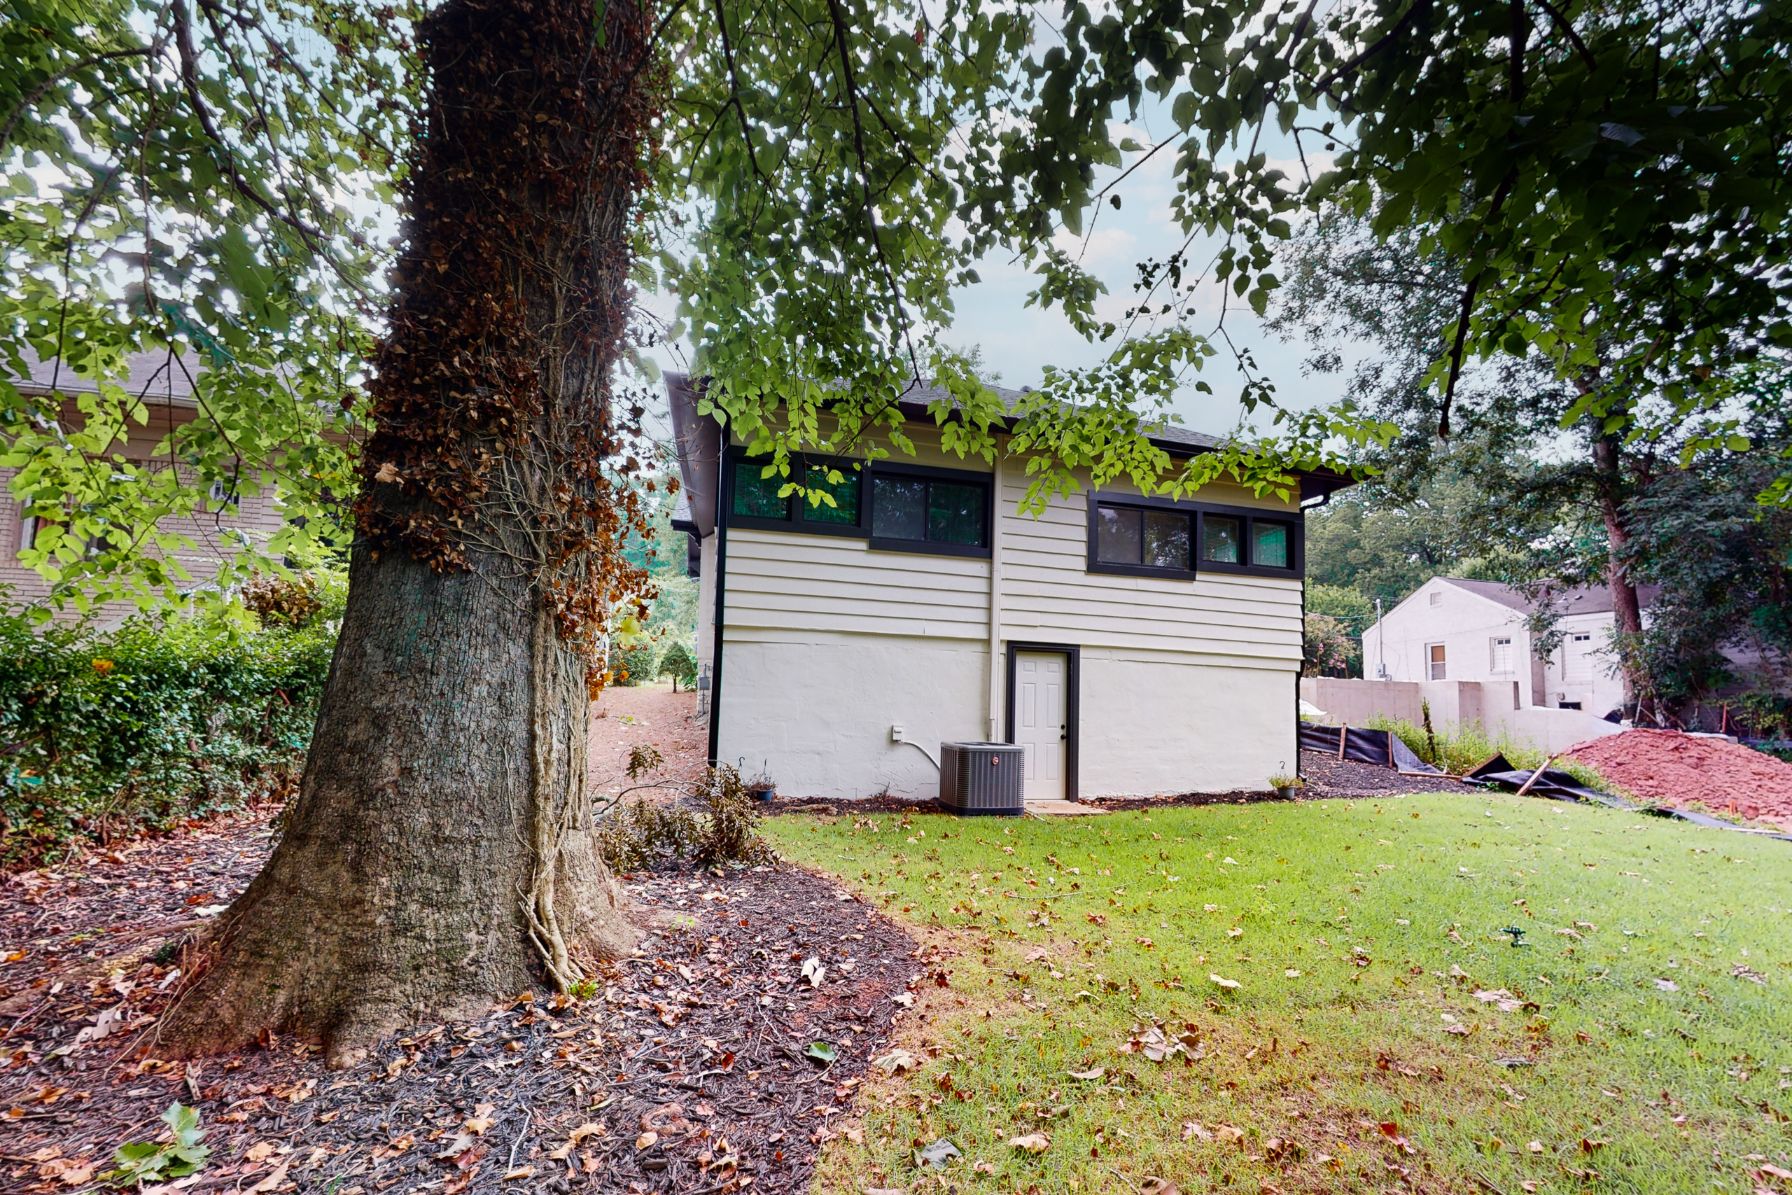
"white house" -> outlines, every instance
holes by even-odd
[[[1547,599],[1557,614],[1561,641],[1554,651],[1538,656],[1527,623],[1540,604],[1509,585],[1486,581],[1433,577],[1368,628],[1363,635],[1364,676],[1368,678],[1402,681],[1510,681],[1518,686],[1518,705],[1578,709],[1602,716],[1622,705],[1623,688],[1612,652],[1613,611],[1609,588],[1594,585],[1556,592]],[[1639,595],[1646,609],[1656,592],[1646,586]]]
[[[1214,486],[1195,501],[1152,500],[1119,488],[1053,500],[1040,517],[1017,512],[1026,484],[1014,462],[968,462],[942,452],[925,404],[937,394],[912,391],[901,404],[918,451],[846,469],[832,508],[784,498],[713,420],[698,415],[692,379],[673,374],[669,394],[686,503],[676,524],[695,539],[700,583],[698,656],[710,679],[710,759],[770,773],[782,792],[799,796],[936,795],[941,741],[1006,741],[1027,748],[1027,799],[1263,788],[1270,773],[1296,765],[1297,681],[1302,652],[1302,513],[1299,502],[1256,497],[1240,487]],[[1217,440],[1168,427],[1156,441],[1175,455],[1211,450]],[[1337,474],[1303,474],[1301,498],[1319,498],[1350,483]]]

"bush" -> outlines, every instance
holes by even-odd
[[[81,840],[104,841],[147,827],[164,827],[290,789],[302,764],[334,646],[334,632],[319,624],[251,629],[238,610],[197,618],[135,619],[105,633],[53,626],[35,633],[21,615],[0,613],[0,864],[17,865],[53,859]]]
[[[1302,676],[1342,677],[1361,673],[1360,643],[1349,636],[1342,622],[1330,615],[1309,613],[1304,618]]]
[[[673,677],[675,690],[681,685],[687,689],[694,689],[697,683],[698,665],[695,655],[685,642],[679,640],[672,643],[661,658],[658,667],[661,675],[669,674]]]
[[[608,666],[613,684],[627,686],[646,684],[657,677],[658,645],[644,637],[640,642],[625,646],[617,639],[612,639],[609,651]]]
[[[759,809],[735,769],[725,766],[712,770],[691,794],[699,808],[669,803],[651,804],[641,798],[613,810],[598,826],[599,849],[611,869],[621,872],[637,871],[686,858],[703,865],[731,862],[754,863],[766,861],[772,855],[758,832]]]

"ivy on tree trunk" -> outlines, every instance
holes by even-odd
[[[640,514],[604,464],[623,444],[610,404],[610,378],[625,332],[632,209],[643,179],[643,138],[656,80],[647,54],[649,12],[640,4],[611,0],[595,25],[589,0],[450,0],[422,26],[429,93],[408,190],[408,223],[373,391],[377,429],[364,450],[347,612],[301,787],[269,864],[187,960],[191,980],[162,1030],[165,1042],[188,1053],[233,1048],[267,1031],[322,1040],[334,1064],[354,1062],[377,1037],[417,1020],[475,1013],[500,994],[575,982],[594,961],[627,950],[635,933],[596,847],[586,786],[586,720],[603,609],[641,588],[639,574],[620,558],[618,528]]]

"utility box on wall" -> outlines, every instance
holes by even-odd
[[[941,769],[940,802],[949,811],[963,815],[1018,816],[1024,812],[1024,750],[1020,745],[988,742],[947,742],[941,744]]]

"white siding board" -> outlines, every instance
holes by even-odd
[[[1222,668],[1247,660],[1281,671],[1297,669],[1301,654],[1301,586],[1299,580],[1203,574],[1194,579],[1157,579],[1087,571],[1087,495],[1053,499],[1038,516],[1016,511],[1025,486],[1010,483],[1003,486],[1001,618],[1005,636],[1079,643],[1084,646],[1213,656]],[[1217,487],[1198,496],[1199,500],[1291,512],[1291,505],[1260,499],[1234,487]]]
[[[988,608],[988,562],[984,560],[871,550],[865,541],[850,537],[818,536],[734,528],[729,533],[725,622],[730,634],[745,628],[960,639],[986,639]]]

